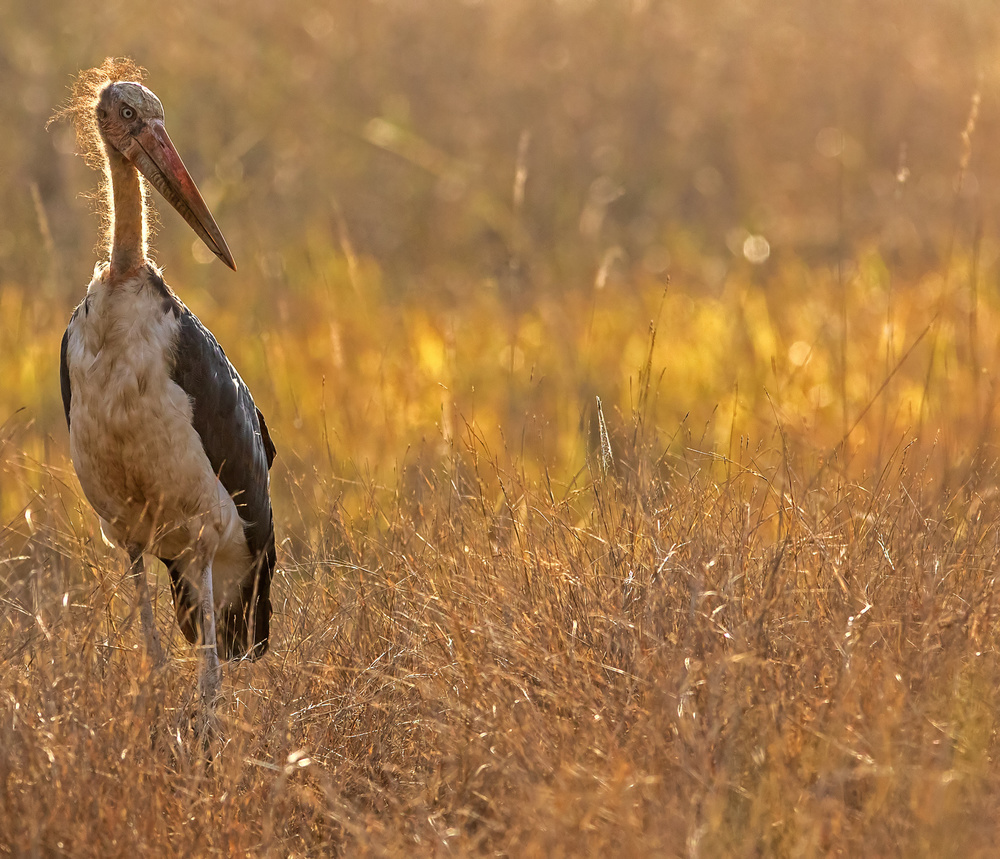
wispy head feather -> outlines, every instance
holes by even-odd
[[[47,125],[62,119],[72,119],[76,130],[78,148],[90,166],[100,169],[105,160],[96,118],[95,108],[101,92],[108,84],[118,81],[142,82],[147,72],[130,58],[112,58],[108,57],[100,66],[79,72],[74,82],[69,99],[50,119]]]
[[[46,127],[57,121],[70,118],[75,126],[78,150],[84,157],[88,165],[101,171],[101,184],[95,196],[96,209],[102,220],[101,237],[97,247],[106,247],[110,253],[113,224],[113,209],[110,180],[106,158],[97,122],[96,107],[101,93],[108,84],[120,81],[142,82],[146,75],[146,70],[129,58],[114,58],[108,57],[100,66],[81,71],[74,80],[70,97],[49,120]],[[145,181],[140,178],[145,214],[147,209],[148,195]],[[143,230],[145,242],[149,225],[144,216]],[[155,224],[155,210],[151,219]]]

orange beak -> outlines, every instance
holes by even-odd
[[[129,160],[178,212],[217,257],[235,272],[236,264],[220,229],[170,139],[161,120],[153,120],[144,124],[141,130],[131,137],[123,153]]]

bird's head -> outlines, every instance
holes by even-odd
[[[235,262],[220,229],[166,132],[162,104],[155,94],[137,82],[118,81],[109,83],[101,90],[95,109],[98,128],[106,147],[115,150],[125,157],[178,212],[219,259],[235,271]]]
[[[214,218],[166,132],[162,104],[155,94],[138,82],[143,76],[143,70],[130,61],[109,59],[100,67],[80,73],[75,83],[71,100],[54,118],[68,115],[74,118],[80,143],[90,162],[96,164],[103,160],[103,151],[111,158],[118,154],[131,163],[166,200],[173,206],[216,256],[232,269],[236,269],[235,261]]]
[[[128,147],[130,138],[140,132],[144,123],[157,122],[162,124],[164,117],[162,105],[156,95],[140,83],[129,81],[114,81],[107,84],[100,92],[95,110],[99,130],[105,140],[122,152]]]

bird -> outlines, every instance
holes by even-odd
[[[146,72],[129,59],[110,59],[78,76],[69,102],[56,116],[71,115],[88,162],[103,169],[102,195],[106,204],[106,259],[97,263],[83,301],[74,309],[60,347],[60,380],[72,461],[85,496],[98,515],[105,538],[128,553],[140,619],[148,654],[159,668],[166,660],[154,620],[143,556],[158,556],[169,572],[172,600],[181,632],[200,652],[198,687],[203,713],[212,713],[221,695],[221,660],[259,659],[269,650],[270,586],[277,562],[269,474],[276,452],[265,421],[248,388],[213,335],[166,284],[149,251],[147,183],[159,191],[222,263],[235,272],[236,263],[221,231],[165,129],[162,102],[141,82]]]

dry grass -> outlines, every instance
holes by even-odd
[[[811,483],[794,476],[797,460],[740,451],[727,479],[705,479],[700,456],[666,467],[642,455],[556,499],[474,444],[478,465],[455,461],[414,473],[411,488],[388,493],[369,486],[364,510],[349,518],[337,507],[314,548],[283,552],[272,658],[228,672],[224,748],[207,774],[188,726],[194,686],[188,648],[173,634],[174,658],[163,676],[150,675],[137,631],[124,628],[129,595],[115,596],[122,572],[53,520],[36,524],[24,558],[8,560],[22,584],[6,593],[0,733],[0,808],[6,848],[17,854],[164,853],[312,853],[564,855],[733,854],[952,854],[958,846],[986,851],[995,839],[998,676],[994,576],[1000,551],[994,502],[935,487],[931,466],[897,450],[882,473],[860,485],[830,474]],[[171,625],[162,593],[160,624]]]
[[[0,794],[0,855],[735,855],[991,855],[1000,832],[999,671],[995,582],[1000,559],[995,385],[1000,356],[998,205],[996,15],[986,0],[838,3],[738,0],[615,3],[455,2],[160,4],[154,28],[136,9],[17,1],[0,15],[0,196]],[[72,128],[43,129],[75,70],[133,53],[164,103],[171,134],[214,209],[241,266],[237,276],[191,256],[192,236],[166,212],[157,246],[169,280],[217,335],[253,389],[280,450],[272,478],[280,546],[271,655],[226,673],[222,747],[209,768],[191,730],[195,665],[173,622],[161,569],[157,618],[171,636],[168,668],[153,674],[131,615],[123,558],[103,546],[68,459],[57,384],[58,338],[90,272],[97,222],[77,195],[95,180],[71,154]]]

